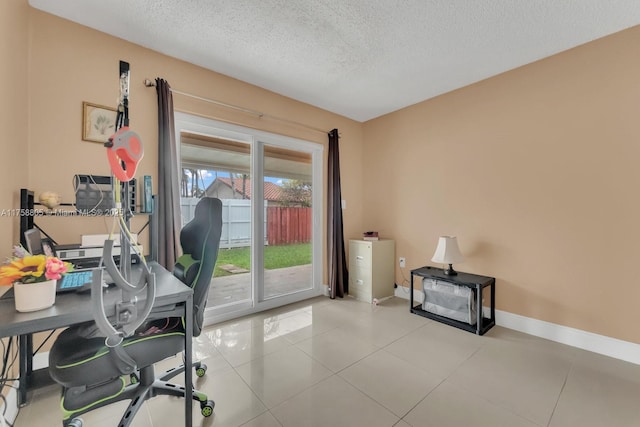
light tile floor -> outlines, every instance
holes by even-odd
[[[409,313],[407,300],[392,298],[375,307],[349,298],[333,300],[322,297],[208,327],[194,342],[194,355],[208,365],[207,376],[195,380],[196,387],[216,401],[215,416],[205,419],[194,404],[194,426],[246,427],[311,426],[487,427],[640,426],[640,366],[624,362],[499,327],[480,337]],[[59,388],[52,386],[33,392],[31,403],[20,411],[15,427],[60,427]],[[132,424],[136,427],[183,426],[183,401],[175,398],[157,397],[147,402]],[[119,404],[84,415],[85,427],[115,427],[125,404]],[[179,363],[177,356],[159,363],[159,369],[165,369]]]

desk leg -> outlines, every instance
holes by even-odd
[[[476,287],[477,293],[476,291],[477,301],[477,318],[476,331],[476,335],[481,335],[483,326],[483,308],[482,304],[483,298],[483,289],[482,285],[477,285]]]
[[[29,383],[30,382],[33,370],[33,334],[27,334],[25,335],[20,335],[18,339],[19,341],[19,374],[18,405],[21,407],[25,406],[27,402],[27,391]]]
[[[185,426],[192,426],[193,392],[192,369],[192,349],[193,327],[193,295],[190,294],[185,304],[185,368]]]
[[[490,286],[491,290],[491,305],[490,310],[491,320],[495,325],[495,279],[491,284]]]
[[[410,298],[410,313],[412,313],[413,307],[414,306],[413,289],[414,283],[413,285],[414,277],[413,271],[410,276],[410,284],[409,288]]]

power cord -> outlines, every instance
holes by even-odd
[[[2,341],[3,351],[3,365],[2,369],[0,373],[0,387],[4,388],[7,382],[13,380],[7,377],[7,376],[14,364],[17,357],[17,352],[9,363],[9,356],[11,353],[11,348],[13,344],[15,337],[9,337],[8,344],[5,345],[4,341]]]
[[[3,413],[1,417],[0,415],[0,427],[7,427],[8,423],[6,419],[7,403],[7,401],[4,395],[0,394],[0,398],[2,399],[3,403]]]
[[[48,335],[37,348],[33,351],[33,355],[37,354],[44,345],[46,344],[56,331],[57,330],[52,330]]]
[[[0,415],[0,427],[13,427],[13,424],[9,422],[6,418],[6,413],[8,408],[8,404],[6,399],[4,395],[0,394],[0,398],[2,399],[3,403],[3,413],[1,417]]]
[[[2,344],[2,350],[3,354],[2,359],[2,369],[0,373],[0,397],[4,403],[3,408],[3,412],[0,418],[0,427],[13,427],[13,425],[6,420],[6,415],[8,408],[8,404],[5,397],[2,393],[5,387],[17,388],[9,383],[11,381],[16,381],[18,378],[9,378],[8,374],[13,366],[17,357],[17,353],[13,355],[13,359],[10,362],[9,359],[13,343],[14,337],[9,337],[7,345],[4,340],[0,341]]]
[[[404,273],[405,267],[399,267],[402,277],[403,280],[402,281],[400,286],[402,290],[405,294],[409,294],[410,290],[409,288],[411,287],[408,279],[406,278]],[[404,285],[406,284],[407,286]]]

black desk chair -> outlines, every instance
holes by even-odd
[[[64,427],[82,427],[82,420],[77,417],[92,410],[123,400],[131,401],[118,426],[123,427],[129,426],[137,412],[146,399],[159,395],[185,396],[185,388],[166,382],[184,371],[184,365],[170,370],[156,377],[153,364],[184,350],[184,330],[182,318],[152,319],[153,315],[130,336],[125,336],[120,344],[111,348],[106,346],[104,335],[98,337],[87,334],[87,329],[94,323],[73,326],[61,333],[50,350],[49,367],[52,378],[63,386],[62,403]],[[194,218],[181,230],[180,239],[184,254],[179,258],[174,270],[174,275],[193,288],[194,336],[198,336],[202,329],[204,312],[211,280],[218,253],[222,223],[222,203],[218,198],[203,198],[197,204]],[[193,399],[200,403],[202,415],[209,416],[213,413],[214,403],[203,394],[194,390]],[[195,361],[194,366],[197,376],[203,376],[206,371],[205,365]]]

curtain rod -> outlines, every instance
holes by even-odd
[[[253,115],[259,118],[266,118],[302,127],[325,134],[329,134],[329,132],[324,130],[291,120],[269,115],[258,111],[245,108],[208,98],[203,97],[189,93],[176,90],[171,88],[171,92],[177,94],[210,103],[227,108]],[[146,87],[155,87],[156,85],[155,81],[147,78],[143,82]]]

